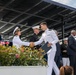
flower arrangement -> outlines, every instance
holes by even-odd
[[[17,48],[13,46],[14,47],[0,45],[0,65],[3,66],[35,66],[42,65],[46,65],[46,64],[43,53],[45,52],[43,50],[39,50],[35,48],[26,47],[22,47],[18,49]]]

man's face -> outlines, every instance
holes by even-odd
[[[64,44],[68,44],[68,40],[64,40]]]
[[[41,30],[45,31],[46,29],[46,25],[39,25],[41,26]]]
[[[76,36],[76,32],[73,32],[72,35],[75,36]]]
[[[40,30],[36,28],[34,29],[33,30],[35,34],[39,34]]]

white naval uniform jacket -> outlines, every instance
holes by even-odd
[[[57,36],[54,30],[51,30],[51,32],[48,28],[42,35],[39,41],[35,42],[35,45],[41,44],[44,40],[45,44],[47,42],[52,43],[52,45],[51,48],[52,46],[51,50],[56,51],[56,43],[59,41]]]
[[[29,42],[25,42],[21,41],[22,40],[18,37],[20,36],[14,36],[13,41],[13,46],[17,46],[15,47],[20,48],[22,45],[29,46]]]

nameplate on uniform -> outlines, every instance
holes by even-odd
[[[45,44],[41,46],[41,49],[45,51],[46,54],[52,47],[50,47],[52,46],[48,47],[48,42],[46,43]]]

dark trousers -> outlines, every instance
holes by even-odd
[[[60,68],[60,63],[61,57],[60,56],[56,56],[55,59],[56,65],[57,63],[58,68]]]
[[[74,70],[74,75],[76,75],[76,55],[71,55],[69,56],[70,62],[70,66],[72,66]]]

